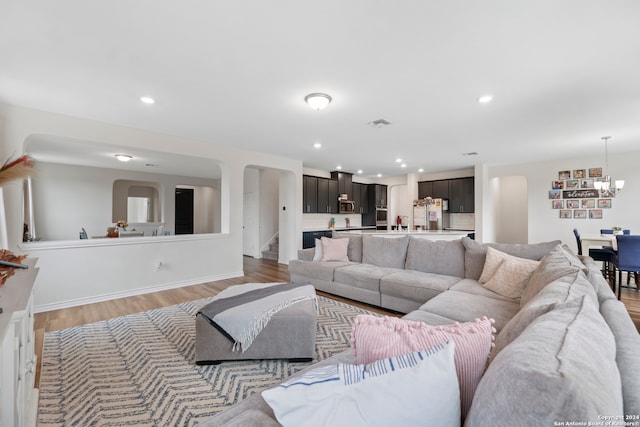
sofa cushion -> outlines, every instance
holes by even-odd
[[[399,425],[420,425],[427,419],[434,425],[460,425],[460,394],[454,359],[455,343],[447,342],[426,350],[376,361],[368,365],[357,365],[337,364],[315,368],[306,372],[303,377],[295,377],[276,387],[263,391],[262,396],[272,408],[279,422],[286,426],[348,426],[359,427]]]
[[[397,269],[387,268],[366,264],[358,264],[353,264],[338,268],[334,271],[334,281],[344,284],[353,286],[378,292],[380,291],[380,279],[385,276],[399,271]]]
[[[321,238],[322,248],[322,255],[321,262],[334,261],[341,261],[346,262],[350,261],[347,255],[347,251],[349,242],[348,239],[336,239],[324,237]]]
[[[597,301],[596,293],[584,274],[579,269],[573,273],[560,278],[552,282],[546,286],[527,303],[505,326],[497,336],[492,358],[522,333],[523,330],[534,320],[541,315],[570,300],[576,298],[580,298],[586,295],[595,305]]]
[[[408,246],[405,268],[409,270],[413,270],[428,273],[441,274],[451,276],[464,277],[464,247],[461,240],[445,241],[432,241],[427,239],[410,236]]]
[[[454,284],[458,282],[461,278],[439,274],[424,273],[411,270],[398,271],[384,276],[380,279],[380,293],[400,297],[423,303],[448,289]]]
[[[543,288],[548,284],[562,277],[573,275],[582,270],[579,267],[572,265],[559,245],[558,245],[542,258],[539,265],[532,274],[522,295],[520,303],[522,308],[527,303]]]
[[[412,311],[401,318],[408,320],[419,321],[431,325],[435,326],[440,325],[446,325],[451,324],[455,322],[455,320],[432,313],[425,311],[417,309]]]
[[[461,322],[473,321],[477,318],[488,317],[495,319],[494,327],[499,331],[503,328],[508,321],[517,313],[520,308],[519,304],[516,302],[507,301],[459,291],[448,290],[433,298],[421,306],[419,310],[426,311]]]
[[[362,262],[362,235],[356,235],[349,233],[344,233],[333,231],[333,238],[349,238],[348,252],[348,256],[350,261],[355,262]]]
[[[622,416],[623,410],[620,375],[615,360],[615,340],[595,305],[587,296],[570,301],[537,318],[524,330],[520,336],[501,352],[489,366],[477,388],[472,406],[465,423],[469,427],[493,425],[514,425],[514,420],[521,426],[550,426],[568,421],[599,422],[599,416]]]
[[[370,264],[381,267],[404,269],[406,258],[408,243],[409,239],[408,236],[398,237],[377,237],[369,235],[363,235],[363,255],[362,262],[366,264]]]
[[[355,264],[348,262],[318,262],[312,261],[290,260],[288,268],[290,273],[298,274],[309,278],[327,281],[334,281],[334,272],[337,268]]]
[[[315,245],[314,249],[315,249],[312,261],[318,261],[318,262],[322,260],[323,251],[322,250],[322,244],[321,239],[317,238],[313,240],[315,240]]]
[[[640,414],[640,383],[638,380],[638,366],[640,354],[640,336],[623,303],[614,298],[603,302],[600,307],[600,312],[614,335],[616,344],[616,360],[620,373],[622,384],[622,388],[624,403],[624,414]]]
[[[482,286],[477,280],[469,279],[463,279],[458,282],[448,289],[452,290],[469,293],[471,294],[484,296],[486,297],[518,303],[519,305],[519,299],[509,298],[503,295],[501,295]]]
[[[473,240],[468,237],[463,237],[462,242],[465,247],[465,278],[469,278],[477,280],[480,278],[485,262],[486,251],[488,247],[492,247],[508,254],[522,258],[539,260],[561,242],[558,240],[533,244],[512,244],[490,243],[482,244]]]

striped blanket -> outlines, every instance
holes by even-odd
[[[300,301],[312,299],[317,303],[315,289],[312,285],[306,284],[278,283],[252,283],[229,287],[216,296],[211,302],[198,311],[215,326],[229,336],[234,342],[233,351],[246,351],[274,314],[287,307]]]

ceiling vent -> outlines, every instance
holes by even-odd
[[[385,127],[391,124],[392,123],[382,118],[369,122],[368,124],[373,127],[380,128]]]
[[[461,155],[466,156],[474,156],[479,154],[476,152],[466,152],[468,153],[464,153]]]

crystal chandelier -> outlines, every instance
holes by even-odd
[[[608,136],[600,138],[605,141],[605,173],[603,177],[597,179],[594,183],[594,187],[602,193],[608,191],[612,188],[617,192],[621,191],[624,186],[624,180],[616,180],[614,186],[612,187],[612,181],[611,177],[608,173],[608,140],[612,137]]]

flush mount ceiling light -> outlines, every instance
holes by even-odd
[[[140,101],[145,104],[150,105],[154,104],[155,102],[156,101],[152,98],[147,96],[144,96],[140,98]]]
[[[604,176],[597,179],[594,183],[594,188],[602,192],[608,192],[612,187],[612,181],[611,177],[608,173],[608,140],[612,137],[608,136],[600,138],[605,141],[605,165]],[[625,181],[623,180],[615,180],[615,187],[616,192],[620,192],[623,189]]]
[[[493,95],[487,94],[478,98],[478,102],[481,103],[488,103],[492,101],[493,99]]]
[[[127,162],[131,160],[132,158],[132,156],[124,154],[116,154],[115,156],[119,161],[123,162]]]
[[[308,95],[304,98],[308,105],[315,110],[322,110],[328,106],[332,99],[329,95],[321,93],[313,93]]]

